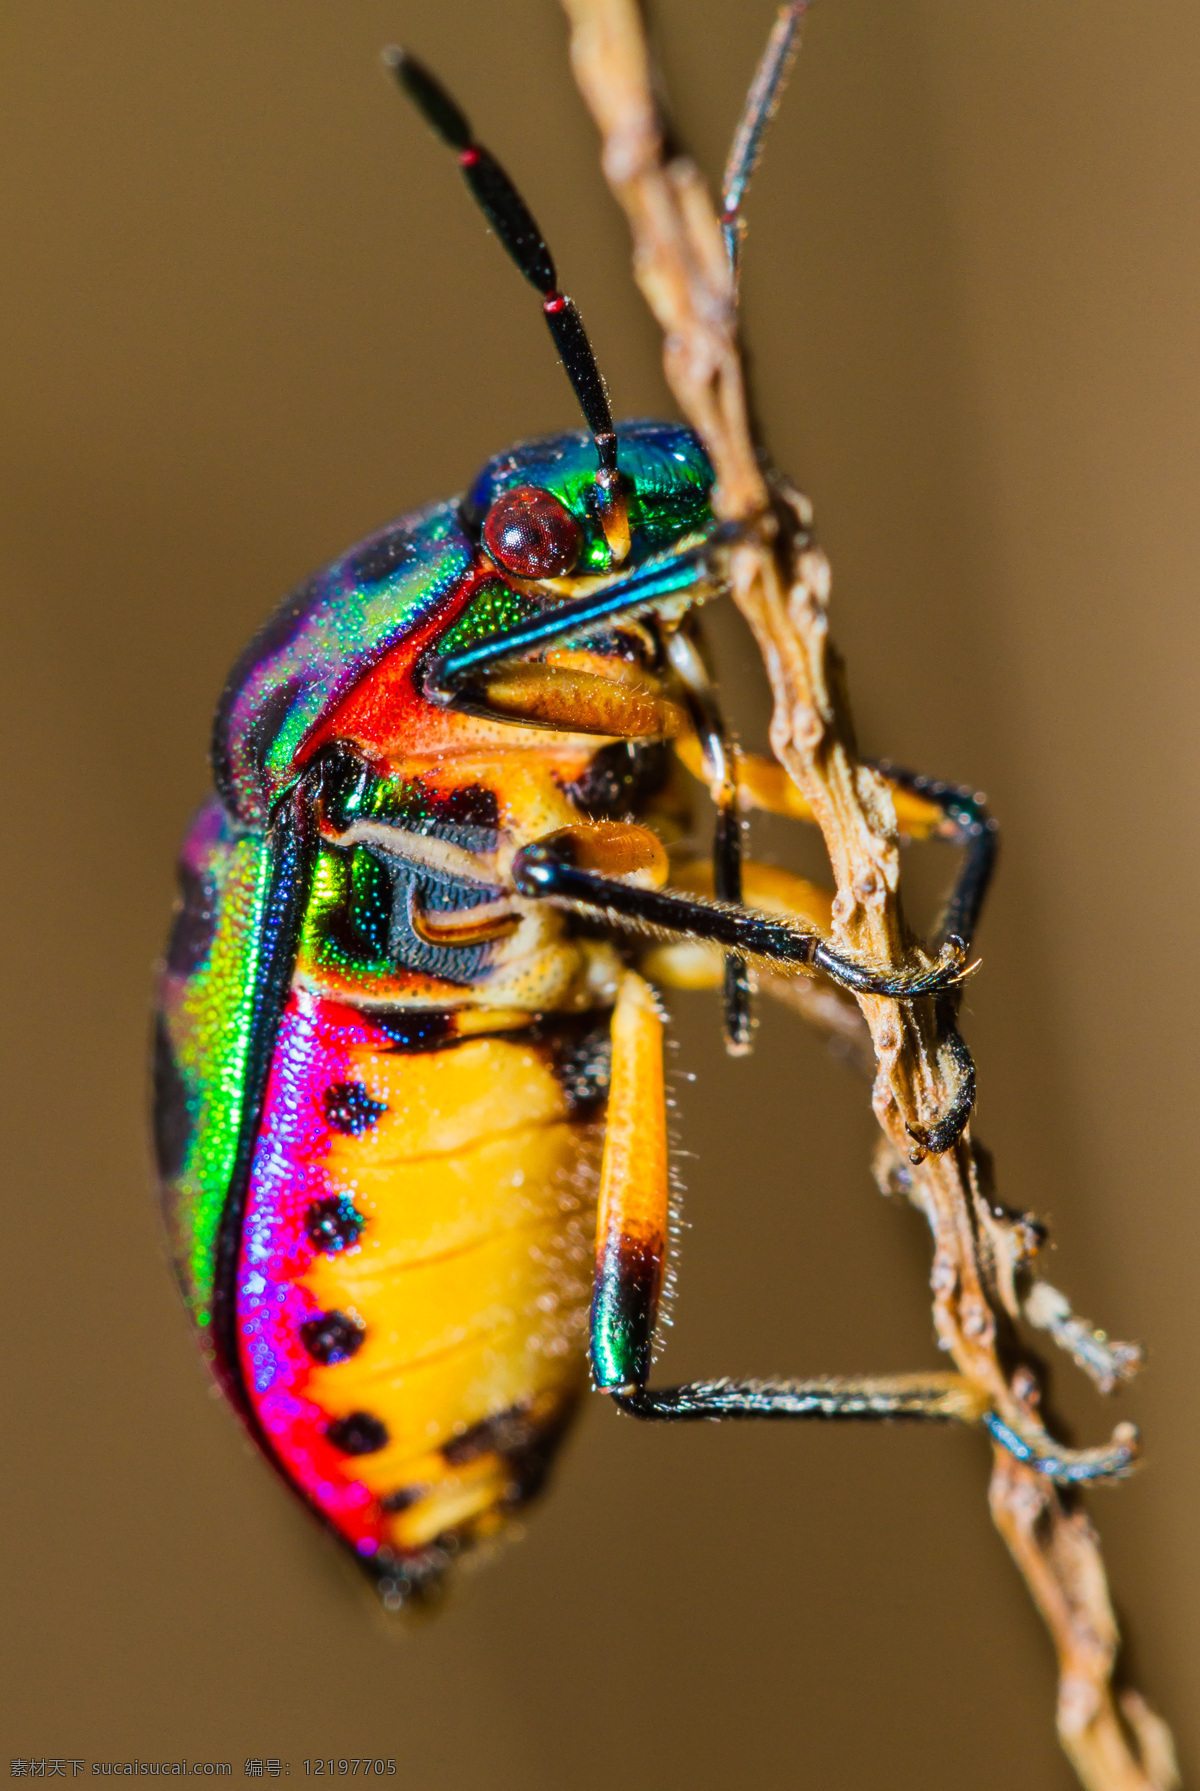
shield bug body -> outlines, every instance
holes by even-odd
[[[975,799],[941,784],[892,773],[901,828],[968,848],[933,968],[904,980],[838,955],[828,944],[829,896],[798,879],[741,863],[741,808],[803,810],[778,768],[731,752],[707,675],[694,611],[722,591],[731,536],[712,520],[708,460],[689,430],[658,422],[614,425],[585,333],[526,206],[450,100],[417,63],[395,54],[396,75],[446,141],[513,259],[537,289],[588,429],[522,445],[488,462],[467,494],[385,526],[287,599],[235,667],[218,711],[213,752],[216,792],[194,824],[181,856],[182,893],[160,986],[155,1112],[161,1179],[178,1276],[213,1367],[265,1454],[376,1578],[389,1605],[426,1591],[455,1555],[503,1527],[538,1488],[587,1378],[639,1417],[979,1417],[964,1384],[948,1374],[859,1381],[715,1382],[655,1391],[646,1386],[666,1249],[668,1180],[659,1005],[644,974],[723,986],[730,1048],[748,1048],[750,965],[903,999],[953,990],[990,867],[994,836]],[[713,791],[718,819],[711,862],[667,861],[687,832],[678,760]],[[965,1105],[929,1148],[946,1148],[966,1119]]]

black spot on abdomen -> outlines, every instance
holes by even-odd
[[[365,1339],[366,1329],[360,1322],[338,1310],[331,1310],[301,1324],[299,1328],[299,1336],[310,1357],[320,1365],[335,1365],[348,1360],[356,1354]]]
[[[357,1136],[373,1127],[387,1110],[386,1103],[373,1099],[362,1082],[347,1081],[330,1084],[323,1093],[323,1105],[326,1120],[331,1129],[346,1135]]]
[[[312,1204],[307,1210],[304,1221],[306,1233],[316,1249],[331,1253],[346,1249],[356,1243],[365,1225],[365,1218],[355,1207],[349,1196],[330,1197]]]
[[[398,1513],[410,1508],[424,1497],[429,1488],[421,1484],[416,1484],[403,1487],[383,1496],[380,1500],[381,1508],[390,1513]]]
[[[454,1468],[491,1452],[503,1454],[527,1447],[536,1430],[526,1407],[515,1406],[492,1417],[479,1421],[442,1445],[441,1452],[446,1463]]]
[[[560,1422],[543,1428],[533,1437],[525,1448],[512,1451],[506,1458],[513,1475],[513,1486],[506,1503],[518,1508],[534,1500],[544,1489],[564,1434],[574,1413],[569,1408]]]
[[[358,1456],[377,1452],[385,1447],[389,1440],[389,1435],[385,1425],[371,1414],[359,1411],[351,1413],[345,1418],[332,1422],[326,1429],[326,1436],[333,1445],[347,1455]]]
[[[574,1404],[569,1401],[549,1416],[536,1422],[526,1407],[516,1406],[478,1423],[442,1445],[441,1454],[449,1467],[459,1467],[487,1453],[496,1453],[506,1464],[512,1477],[504,1503],[513,1508],[532,1500],[543,1488],[559,1446],[574,1414]]]

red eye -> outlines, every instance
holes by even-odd
[[[566,575],[574,566],[580,550],[580,529],[574,518],[550,491],[525,485],[511,490],[499,497],[488,512],[483,525],[483,539],[490,554],[503,567],[519,577],[533,579]]]

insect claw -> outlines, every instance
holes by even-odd
[[[823,941],[815,949],[812,962],[842,986],[856,993],[874,994],[909,1001],[928,995],[939,994],[961,982],[975,967],[963,965],[967,947],[958,935],[949,935],[942,945],[938,964],[931,969],[917,972],[880,973],[839,955]]]
[[[1140,1435],[1135,1425],[1125,1422],[1116,1426],[1109,1444],[1089,1449],[1077,1450],[1059,1444],[1047,1433],[1035,1427],[1031,1434],[1021,1434],[994,1412],[984,1413],[982,1422],[993,1438],[1017,1459],[1060,1486],[1120,1478],[1134,1471],[1140,1451]]]

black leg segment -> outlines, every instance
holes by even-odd
[[[962,1376],[949,1372],[870,1377],[822,1377],[809,1380],[713,1380],[657,1389],[643,1388],[611,1395],[625,1413],[644,1420],[673,1422],[763,1419],[776,1420],[891,1420],[976,1421],[980,1415],[978,1399]]]
[[[743,900],[742,867],[745,827],[739,808],[736,760],[714,687],[696,644],[685,625],[668,639],[667,653],[684,689],[697,739],[701,745],[717,813],[712,852],[714,893],[719,900],[741,907]],[[752,1049],[753,1023],[749,969],[741,955],[727,952],[724,964],[723,1011],[726,1048],[733,1055],[745,1055]]]
[[[964,849],[964,857],[956,883],[939,923],[937,943],[952,935],[971,943],[995,867],[999,844],[998,827],[979,795],[967,789],[894,766],[885,760],[873,765],[891,783],[941,808],[944,818],[935,836]]]
[[[618,879],[574,868],[545,843],[535,843],[519,852],[513,862],[513,878],[521,895],[558,900],[615,922],[662,935],[707,940],[774,964],[816,967],[850,990],[906,1000],[942,993],[960,980],[965,965],[963,942],[950,938],[943,944],[940,964],[931,970],[895,975],[878,972],[837,954],[819,935],[804,932],[784,920],[714,900],[635,886]]]

